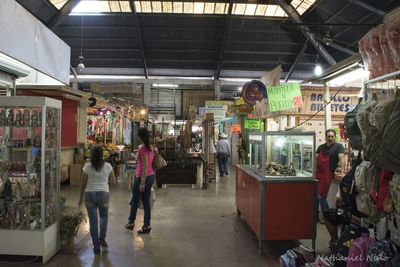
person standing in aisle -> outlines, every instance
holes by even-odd
[[[219,171],[220,172],[220,176],[221,178],[224,174],[228,175],[227,167],[228,157],[229,157],[231,152],[230,145],[226,138],[228,136],[224,133],[220,133],[219,135],[219,139],[217,142],[217,155]]]
[[[329,208],[327,200],[327,195],[329,191],[330,185],[335,175],[339,175],[343,176],[342,171],[344,171],[344,147],[340,144],[335,142],[336,134],[335,130],[331,129],[327,129],[325,137],[326,137],[326,142],[318,147],[316,153],[317,166],[316,175],[318,182],[317,190],[319,203],[321,206],[321,210],[323,211]]]
[[[89,219],[90,232],[94,248],[93,249],[95,254],[100,254],[100,246],[104,248],[108,247],[108,246],[105,240],[107,231],[108,219],[109,195],[109,183],[115,184],[115,178],[112,166],[103,160],[103,148],[99,146],[92,147],[90,158],[90,163],[85,164],[83,168],[82,178],[80,190],[79,207],[81,207],[84,200]],[[98,229],[98,212],[100,219],[100,235]]]
[[[152,165],[155,155],[155,149],[150,144],[150,137],[149,132],[146,128],[141,128],[138,133],[138,136],[142,144],[137,153],[137,162],[136,175],[132,189],[132,198],[130,212],[128,222],[124,227],[129,230],[133,230],[135,225],[134,223],[136,218],[137,211],[139,203],[139,197],[141,197],[143,202],[144,212],[144,224],[141,230],[136,233],[141,234],[145,234],[150,233],[151,229],[150,224],[151,215],[150,200],[152,184],[154,183],[155,179],[154,169],[153,171]]]
[[[239,161],[239,164],[245,164],[245,145],[244,140],[242,134],[243,133],[239,133],[239,134],[236,145],[237,145],[237,149]]]

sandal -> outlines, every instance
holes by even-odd
[[[142,229],[141,229],[138,231],[136,232],[139,234],[146,234],[150,233],[150,232],[152,228],[149,226],[143,226]]]

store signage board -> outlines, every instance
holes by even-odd
[[[235,124],[231,125],[231,133],[233,134],[237,134],[241,133],[241,125],[239,124]]]
[[[226,118],[228,110],[228,106],[233,104],[233,102],[231,101],[205,101],[206,114],[207,113],[214,113],[214,118],[215,120],[219,119],[223,119]]]
[[[299,84],[287,84],[282,86],[271,87],[267,88],[268,102],[270,112],[274,112],[279,111],[291,109],[297,107],[302,107],[302,98]]]
[[[247,119],[246,117],[245,122],[244,128],[247,129],[258,129],[256,130],[260,129],[261,125],[260,120],[258,119]]]

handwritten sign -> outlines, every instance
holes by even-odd
[[[301,107],[302,105],[301,93],[299,84],[289,84],[273,87],[267,88],[268,101],[269,109],[272,112],[286,110],[291,109],[297,107]]]

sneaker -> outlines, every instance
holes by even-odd
[[[100,246],[106,248],[104,247],[108,247],[108,245],[106,241],[104,240],[106,239],[100,239],[99,242],[100,242]]]
[[[135,223],[129,223],[125,225],[124,224],[124,228],[128,230],[132,230],[131,231],[133,230],[135,225],[133,224]]]

